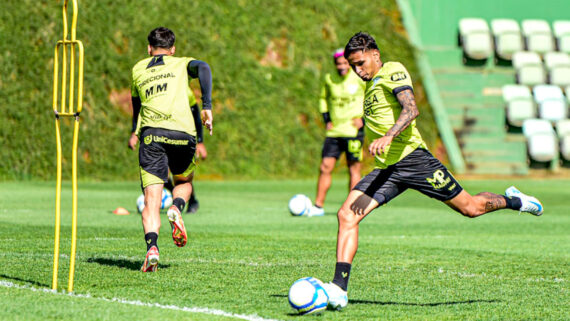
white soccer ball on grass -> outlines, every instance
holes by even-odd
[[[297,216],[308,215],[310,210],[312,206],[312,203],[309,197],[303,194],[295,194],[290,200],[288,204],[288,206],[289,210],[292,215]]]
[[[289,291],[288,298],[291,307],[297,311],[300,315],[308,314],[319,313],[326,309],[328,302],[328,296],[323,287],[323,282],[313,277],[305,277],[294,282]]]

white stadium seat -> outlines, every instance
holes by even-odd
[[[493,49],[489,28],[487,23],[485,20],[478,18],[464,18],[459,21],[459,37],[465,56],[472,59],[481,60],[486,59],[491,56]]]
[[[538,53],[542,55],[547,52],[553,51],[555,48],[551,29],[549,24],[544,20],[532,19],[522,20],[522,32],[525,39],[526,47],[528,51],[533,51]]]
[[[549,162],[556,158],[558,151],[556,137],[552,125],[548,121],[540,119],[528,119],[523,122],[523,132],[527,140],[528,153],[532,160],[542,162]]]
[[[567,118],[567,103],[560,87],[553,85],[536,85],[533,89],[534,98],[538,105],[538,114],[540,118],[554,122],[563,119]]]
[[[570,86],[570,56],[563,52],[549,52],[544,55],[544,60],[546,68],[548,72],[549,83],[554,85],[561,86]]]
[[[553,22],[553,29],[556,40],[557,47],[559,51],[563,52],[570,53],[570,21],[564,20],[558,20]]]
[[[541,84],[546,82],[546,73],[542,64],[542,61],[539,55],[534,52],[524,51],[522,52],[517,52],[513,55],[512,62],[516,72],[517,83],[531,86]]]
[[[559,138],[560,137],[570,135],[570,119],[565,119],[558,121],[556,124],[556,132]]]
[[[514,19],[495,19],[491,21],[491,28],[495,43],[495,52],[500,59],[511,60],[514,53],[523,50],[523,42],[519,25]]]
[[[536,117],[536,110],[534,100],[528,87],[523,85],[516,85],[510,84],[503,86],[502,90],[503,96],[506,106],[506,116],[509,125],[520,127],[525,119],[534,118]]]

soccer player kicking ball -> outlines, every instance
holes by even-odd
[[[465,216],[472,218],[497,210],[506,208],[530,213],[537,216],[542,214],[543,206],[536,198],[523,194],[514,187],[509,187],[504,195],[483,192],[473,196],[464,190],[447,169],[427,150],[414,121],[419,114],[415,101],[410,75],[401,63],[395,62],[382,63],[375,39],[366,33],[357,33],[349,41],[345,48],[344,54],[353,69],[366,83],[364,108],[366,131],[371,143],[369,147],[370,153],[375,156],[376,168],[362,179],[350,193],[338,212],[337,261],[333,281],[324,285],[329,298],[329,309],[340,309],[348,305],[347,286],[352,262],[358,247],[359,222],[374,209],[388,202],[409,188],[441,201]]]
[[[191,183],[195,169],[196,127],[189,102],[188,91],[188,76],[199,79],[202,95],[202,121],[211,134],[213,129],[211,106],[211,96],[212,80],[210,67],[205,62],[186,57],[173,57],[175,50],[175,34],[170,30],[162,26],[151,31],[148,37],[148,52],[151,57],[139,61],[132,69],[132,80],[133,124],[137,124],[135,132],[131,137],[129,144],[136,138],[140,140],[139,159],[141,183],[145,197],[145,207],[141,215],[147,248],[147,254],[141,272],[156,272],[159,256],[157,241],[160,227],[160,208],[163,186],[168,181],[169,169],[174,177],[173,204],[168,210],[167,214],[172,230],[172,237],[177,247],[183,247],[187,241],[187,235],[181,213],[191,194]]]
[[[309,216],[320,216],[324,215],[323,207],[327,192],[331,185],[331,174],[341,153],[345,152],[350,177],[349,190],[353,188],[361,178],[360,174],[362,155],[362,146],[364,135],[362,118],[363,114],[362,106],[365,84],[350,68],[347,60],[343,55],[343,48],[334,52],[333,57],[337,73],[326,74],[320,95],[319,110],[322,114],[326,127],[326,137],[323,147],[315,203],[309,212]]]

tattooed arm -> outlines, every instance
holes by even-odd
[[[393,140],[393,138],[397,136],[410,125],[413,120],[420,114],[416,105],[414,95],[411,89],[406,89],[395,94],[398,101],[402,107],[402,110],[396,122],[388,131],[385,136],[375,140],[370,144],[369,148],[370,154],[377,155],[383,153]]]

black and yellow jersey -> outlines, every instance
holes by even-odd
[[[141,102],[141,109],[139,115],[139,123],[137,127],[137,133],[142,128],[146,127],[159,128],[183,132],[196,136],[196,129],[189,102],[190,96],[189,84],[187,66],[195,58],[185,57],[178,57],[163,55],[157,55],[140,61],[132,68],[132,80],[131,93],[132,97],[139,97]]]
[[[397,62],[386,62],[371,80],[366,83],[366,87],[364,105],[364,114],[366,129],[366,134],[370,141],[383,137],[390,128],[392,128],[400,115],[402,107],[396,97],[398,93],[404,90],[409,89],[413,90],[412,83],[409,73],[401,63]],[[393,139],[387,151],[375,157],[376,168],[385,168],[390,165],[395,164],[419,147],[427,148],[416,126],[416,122],[414,119],[408,127]]]

